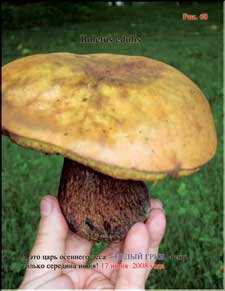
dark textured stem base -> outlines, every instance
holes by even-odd
[[[150,210],[150,205],[147,188],[144,182],[128,180],[119,180],[95,171],[90,168],[65,158],[60,182],[59,193],[59,200],[60,206],[71,230],[80,236],[89,240],[94,241],[116,242],[124,239],[128,231],[133,224],[137,222],[144,222],[148,215]]]

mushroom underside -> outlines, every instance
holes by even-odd
[[[69,228],[80,236],[89,240],[94,241],[116,242],[124,239],[128,231],[134,223],[145,221],[150,211],[150,205],[147,187],[143,181],[124,180],[116,179],[98,172],[88,167],[65,158],[61,177],[58,195],[60,206],[68,224]]]

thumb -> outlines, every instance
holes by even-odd
[[[64,259],[60,259],[60,255],[64,255],[65,245],[65,241],[67,236],[68,228],[67,224],[62,214],[56,197],[48,195],[43,197],[40,204],[40,220],[38,229],[37,233],[37,237],[31,252],[29,258],[28,266],[35,265],[40,265],[36,268],[31,267],[27,269],[25,277],[29,276],[29,279],[37,277],[45,273],[54,270],[47,268],[47,264],[61,264]],[[58,268],[50,273],[58,273],[62,271]]]

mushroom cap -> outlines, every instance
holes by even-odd
[[[2,118],[3,132],[19,145],[52,154],[57,153],[115,178],[139,180],[157,180],[169,175],[178,177],[191,174],[196,171],[213,157],[216,149],[217,139],[213,119],[208,101],[198,87],[182,73],[167,64],[145,57],[107,54],[97,54],[81,55],[69,53],[52,53],[29,56],[14,61],[2,67]]]

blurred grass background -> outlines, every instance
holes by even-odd
[[[52,1],[47,3],[26,4],[18,6],[3,2],[3,64],[26,55],[61,51],[85,54],[107,52],[111,53],[148,56],[163,61],[179,69],[193,80],[202,90],[209,101],[214,116],[218,137],[218,147],[215,157],[197,173],[190,177],[175,179],[168,178],[160,182],[154,187],[148,182],[151,197],[160,198],[164,205],[167,217],[167,227],[165,236],[159,252],[165,254],[165,271],[153,270],[146,283],[147,289],[222,289],[223,241],[223,95],[222,72],[223,67],[222,56],[222,3],[204,3],[192,5],[178,5],[174,2],[168,3],[136,4],[119,7],[108,7],[107,3],[77,4],[61,1],[60,3]],[[14,144],[8,138],[2,137],[2,154],[3,164],[2,168],[3,218],[2,232],[3,236],[2,269],[3,289],[17,288],[22,279],[24,272],[23,265],[34,241],[39,218],[39,203],[42,196],[47,193],[57,194],[57,191],[63,158],[59,156],[46,156],[41,153],[22,148]],[[100,36],[136,35],[141,37],[141,42],[137,44],[80,44],[80,34]],[[182,12],[193,14],[209,13],[208,21],[182,21]],[[168,258],[174,255],[186,255],[186,259],[182,261]],[[104,245],[99,243],[94,246],[94,253],[100,252]]]

